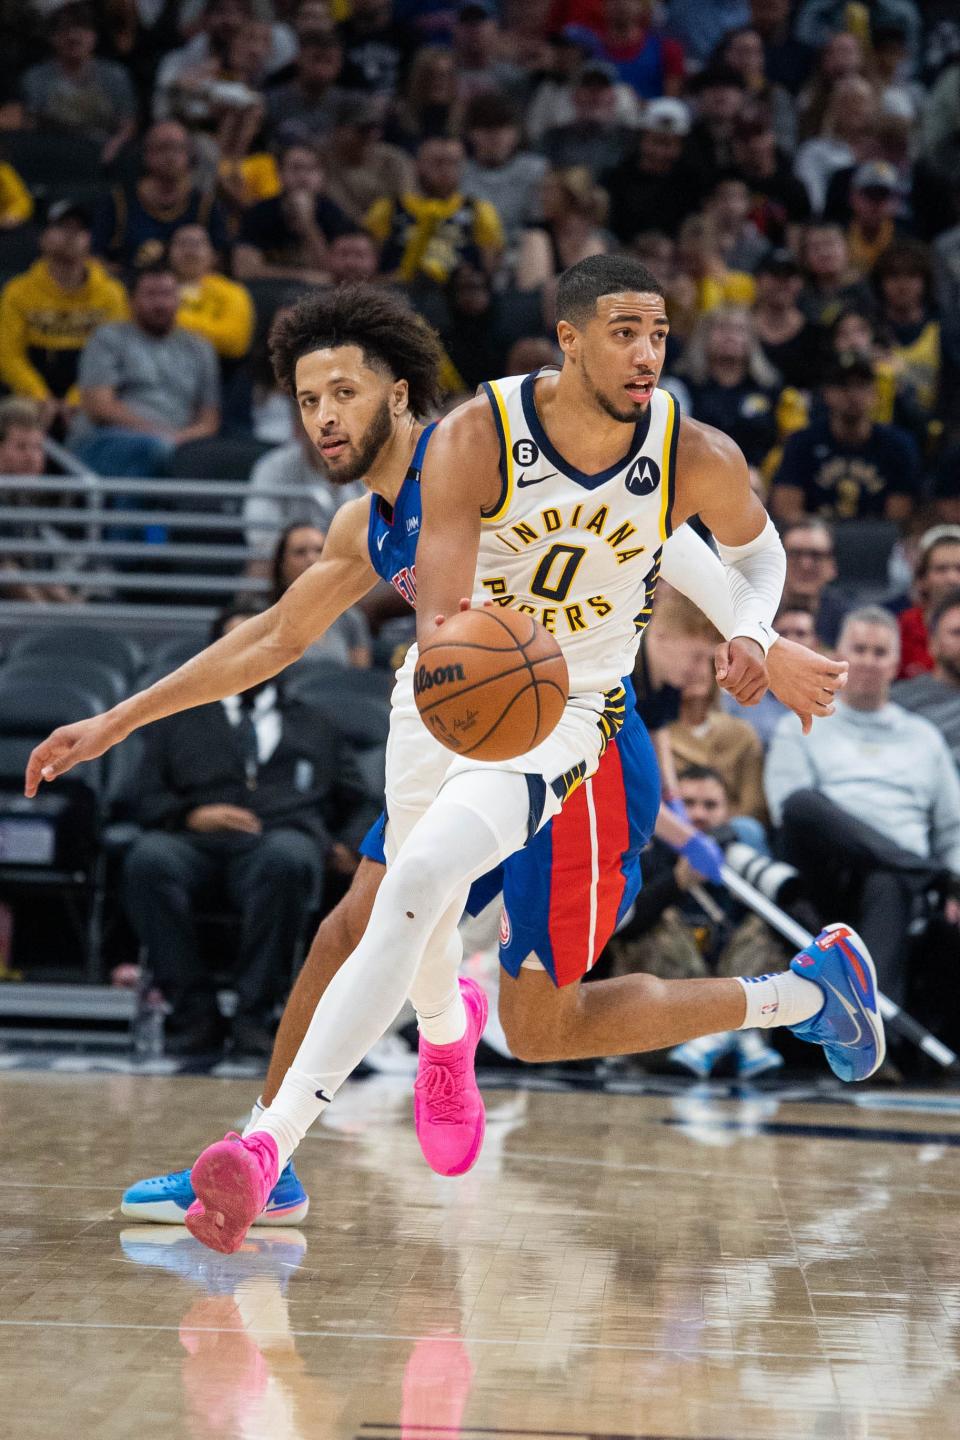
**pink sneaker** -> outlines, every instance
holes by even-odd
[[[257,1132],[245,1139],[232,1132],[203,1151],[192,1168],[191,1181],[196,1198],[186,1211],[185,1224],[191,1234],[209,1248],[227,1254],[238,1252],[250,1227],[261,1213],[278,1178],[279,1166],[276,1143],[267,1133]]]
[[[416,1132],[423,1155],[432,1169],[441,1176],[462,1175],[474,1165],[482,1146],[485,1130],[485,1111],[473,1070],[475,1050],[486,1024],[488,1012],[487,998],[479,985],[471,979],[460,978],[459,985],[467,1016],[467,1027],[462,1040],[437,1046],[420,1037],[418,1074],[415,1084],[414,1116]]]

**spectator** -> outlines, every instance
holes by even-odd
[[[960,770],[960,589],[953,588],[933,608],[930,616],[929,645],[934,664],[931,672],[900,681],[892,687],[892,699],[910,713],[921,715],[937,728],[948,745],[956,765]]]
[[[753,197],[751,217],[759,230],[774,247],[789,241],[788,228],[807,219],[809,212],[809,201],[804,187],[794,174],[788,158],[779,150],[769,108],[761,104],[752,104],[742,111],[734,131],[734,157],[736,172],[747,184]]]
[[[32,196],[14,167],[0,158],[0,231],[15,229],[30,220],[34,211],[34,204]]]
[[[715,183],[718,175],[730,170],[733,162],[732,140],[736,120],[743,105],[746,92],[745,83],[738,71],[728,66],[713,66],[692,77],[687,87],[687,96],[695,103],[695,116],[686,147],[686,157],[698,169],[704,189]]]
[[[402,94],[392,107],[391,120],[385,131],[387,138],[408,151],[415,152],[423,139],[435,137],[450,137],[459,133],[463,107],[458,97],[457,76],[454,59],[450,51],[437,45],[428,45],[418,50],[412,60]]]
[[[833,171],[828,183],[822,217],[848,226],[852,217],[851,192],[853,179],[860,164],[871,161],[891,166],[896,177],[898,190],[898,214],[914,228],[939,227],[939,217],[942,212],[942,187],[939,181],[931,181],[929,170],[915,164],[915,148],[912,122],[901,115],[886,114],[881,111],[871,126],[866,127],[861,144],[853,146],[858,159]],[[928,213],[932,210],[937,213],[932,222]]]
[[[815,220],[804,227],[798,251],[805,275],[805,282],[798,304],[813,324],[823,327],[833,324],[841,308],[848,305],[866,303],[870,298],[868,288],[858,277],[851,264],[846,234],[841,226],[835,223]]]
[[[815,634],[823,643],[832,648],[839,637],[840,627],[849,607],[836,587],[837,569],[833,539],[830,527],[825,521],[811,517],[788,524],[782,531],[782,539],[786,555],[786,574],[781,605],[781,611],[788,607],[809,609]],[[806,639],[800,643],[811,644]],[[786,633],[778,627],[778,633]]]
[[[619,165],[629,151],[633,140],[633,128],[623,124],[617,117],[617,74],[611,63],[589,58],[584,63],[572,90],[572,119],[550,129],[541,137],[540,148],[555,170],[584,165],[595,177]]]
[[[794,21],[794,33],[798,41],[815,46],[828,44],[831,39],[846,34],[842,27],[856,22],[844,0],[801,0]],[[861,27],[869,17],[870,36],[878,26],[895,26],[907,35],[911,62],[915,64],[919,61],[922,32],[922,22],[914,0],[873,0],[869,16],[860,17]]]
[[[292,669],[307,667],[315,660],[333,661],[346,667],[369,668],[372,660],[370,632],[366,617],[358,607],[351,607],[340,615],[320,638],[312,643]],[[272,604],[276,603],[291,585],[315,563],[320,559],[326,540],[326,530],[308,522],[296,521],[284,528],[277,540],[271,563]]]
[[[486,200],[498,212],[508,245],[512,244],[530,217],[533,200],[547,169],[545,158],[520,149],[522,132],[519,113],[510,101],[494,93],[478,94],[466,108],[464,125],[470,156],[464,170],[463,189],[468,196]]]
[[[779,469],[774,478],[770,505],[778,520],[790,522],[815,513],[834,520],[881,517],[901,523],[910,518],[918,493],[918,463],[915,447],[906,435],[894,426],[877,424],[871,416],[875,401],[875,377],[872,362],[858,354],[845,354],[833,362],[827,372],[823,392],[827,415],[788,437]]]
[[[769,110],[778,147],[787,154],[793,154],[796,147],[796,117],[794,103],[788,90],[781,84],[773,82],[768,78],[766,55],[761,34],[754,25],[745,25],[728,33],[718,50],[716,59],[738,75],[747,94],[754,103],[761,104]]]
[[[520,239],[516,268],[516,284],[520,291],[529,292],[554,283],[564,269],[589,255],[606,253],[610,248],[608,235],[603,228],[607,208],[605,192],[592,179],[590,173],[582,166],[565,170],[551,171],[545,176],[541,191],[542,224],[526,229]]]
[[[250,208],[243,217],[239,240],[234,250],[233,267],[235,276],[240,280],[289,279],[308,284],[324,283],[328,277],[327,260],[329,241],[337,234],[352,227],[349,217],[324,193],[325,170],[318,151],[313,145],[299,142],[288,145],[282,152],[279,163],[281,193]]]
[[[484,379],[492,375],[510,373],[507,362],[508,352],[515,341],[542,327],[540,296],[536,294],[519,295],[514,291],[494,293],[489,277],[475,266],[461,264],[454,272],[447,291],[448,319],[440,328],[441,338],[449,361],[456,373],[445,374],[441,388],[454,393],[473,393]]]
[[[736,175],[722,175],[711,188],[704,209],[704,214],[710,225],[717,251],[727,270],[753,274],[770,248],[769,242],[763,237],[750,217],[751,195],[746,183]]]
[[[502,94],[520,103],[526,98],[527,86],[526,71],[502,55],[502,43],[496,9],[488,0],[463,0],[456,12],[452,38],[452,51],[459,101],[465,106],[476,94],[494,92]]]
[[[734,813],[763,820],[766,814],[763,790],[763,749],[757,735],[745,721],[724,712],[718,705],[719,689],[716,681],[712,649],[705,643],[699,650],[691,674],[681,689],[680,716],[669,726],[668,737],[678,775],[689,765],[709,766],[719,773]]]
[[[261,22],[253,0],[210,0],[205,6],[200,29],[184,46],[168,54],[162,61],[157,72],[154,105],[155,119],[166,119],[171,113],[173,92],[184,84],[228,72],[231,50],[245,30]],[[295,60],[297,49],[297,37],[287,25],[273,24],[270,28],[259,73],[255,78],[257,88]]]
[[[374,95],[389,97],[396,93],[401,67],[408,44],[406,37],[394,19],[392,0],[351,0],[348,17],[339,26],[346,64],[353,84]]]
[[[800,268],[790,251],[778,250],[768,253],[758,266],[756,274],[757,297],[753,312],[753,328],[765,356],[786,384],[802,390],[814,389],[819,382],[821,371],[821,341],[815,326],[806,318],[799,306],[803,282]]]
[[[27,272],[8,281],[0,297],[0,379],[14,394],[40,401],[42,420],[47,427],[57,419],[64,425],[79,401],[76,381],[79,359],[85,344],[99,325],[127,317],[127,300],[123,285],[108,275],[100,263],[90,258],[91,228],[85,209],[65,199],[50,205],[40,240],[41,257]]]
[[[40,409],[33,401],[16,397],[0,400],[0,503],[5,505],[30,504],[53,504],[53,497],[26,493],[15,487],[8,491],[4,483],[8,479],[41,477],[45,469],[44,433]],[[21,567],[42,568],[45,562],[29,554],[18,558],[1,554],[5,543],[12,539],[20,541],[48,537],[54,533],[49,525],[19,525],[5,522],[0,533],[0,598],[45,604],[66,602],[77,598],[53,578],[50,583],[23,582],[16,579]]]
[[[928,622],[945,598],[960,586],[960,526],[938,525],[926,531],[921,537],[918,545],[913,587],[914,605],[902,611],[897,618],[900,638],[900,660],[899,679],[909,679],[934,670],[935,662],[928,643]]]
[[[928,418],[918,404],[908,375],[900,370],[896,362],[887,331],[879,331],[874,308],[868,305],[848,305],[838,313],[828,330],[829,357],[836,357],[848,352],[855,352],[867,357],[873,364],[875,376],[875,401],[872,418],[880,423],[893,424],[910,433],[922,448],[926,444]]]
[[[854,172],[851,182],[850,197],[851,222],[847,231],[847,241],[851,264],[855,273],[861,276],[867,275],[892,241],[896,231],[895,219],[900,201],[898,178],[892,166],[885,162],[874,161],[860,165]]]
[[[162,474],[175,446],[218,433],[220,421],[217,355],[208,341],[176,325],[180,295],[176,276],[166,264],[159,264],[136,273],[131,294],[131,321],[101,326],[92,336],[81,357],[77,379],[82,409],[73,425],[72,447],[79,458],[100,474],[120,477]]]
[[[571,123],[576,117],[574,94],[582,68],[590,61],[594,61],[592,37],[577,26],[568,26],[548,37],[549,50],[547,64],[524,115],[524,130],[531,144],[538,147],[549,130]],[[641,112],[638,97],[632,89],[618,80],[614,87],[614,122],[631,130],[637,127]]]
[[[804,738],[794,716],[787,716],[777,729],[767,757],[765,780],[767,800],[773,820],[782,825],[784,856],[800,870],[821,915],[841,912],[857,927],[873,956],[881,989],[897,1003],[905,1003],[907,987],[907,935],[917,902],[936,882],[945,880],[952,893],[960,880],[960,781],[944,739],[929,722],[889,702],[890,688],[899,664],[897,622],[883,609],[868,607],[849,613],[841,631],[838,654],[850,663],[846,688],[836,696],[836,715]],[[960,919],[960,903],[949,897],[945,908],[952,925]]]
[[[786,958],[783,947],[759,918],[753,915],[722,886],[705,881],[689,862],[658,838],[642,856],[643,884],[630,919],[610,944],[614,974],[645,972],[667,979],[691,979],[710,975],[759,974],[784,969]],[[782,1057],[770,1047],[762,1031],[750,1030],[706,1037],[672,1049],[668,1057],[671,1063],[704,1079],[725,1054],[735,1051],[738,1075],[752,1077],[783,1066]],[[696,764],[685,767],[679,775],[679,794],[693,828],[702,833],[737,839],[731,801],[723,776],[711,766]],[[711,904],[707,910],[700,897],[706,892]]]
[[[336,284],[372,281],[377,273],[379,261],[378,250],[372,236],[366,231],[360,228],[341,232],[332,241],[328,250],[327,265],[331,283]]]
[[[729,269],[722,259],[715,234],[708,215],[699,213],[688,217],[680,228],[676,251],[677,279],[688,278],[693,285],[695,315],[705,314],[721,305],[751,305],[755,297],[755,284],[751,275]]]
[[[922,145],[923,154],[930,164],[945,179],[956,174],[956,166],[960,153],[958,138],[960,134],[960,56],[956,56],[952,63],[945,65],[930,89],[923,112]]]
[[[457,265],[467,261],[492,272],[504,247],[503,230],[496,210],[485,199],[467,199],[461,190],[465,158],[462,141],[438,137],[423,140],[416,153],[417,190],[405,193],[398,201],[385,196],[375,202],[366,215],[365,227],[381,244],[380,271],[403,283],[421,278],[445,286]]]
[[[753,331],[749,312],[739,307],[724,306],[710,312],[699,321],[678,369],[688,388],[695,417],[724,431],[741,447],[749,464],[759,465],[777,440],[776,411],[779,377],[763,356]]]
[[[614,64],[622,81],[630,85],[641,98],[651,100],[663,96],[677,96],[681,91],[684,72],[684,55],[680,43],[661,34],[655,27],[651,0],[602,0],[602,23],[595,30],[598,42],[598,57]]]
[[[940,325],[935,311],[933,271],[929,250],[920,242],[907,237],[892,242],[876,262],[872,276],[878,295],[880,321],[891,334],[893,342],[891,357],[902,387],[909,387],[922,411],[929,416],[935,409],[939,393],[941,360]]]
[[[305,31],[299,35],[299,51],[291,78],[267,88],[264,94],[266,106],[266,123],[270,134],[288,143],[293,139],[315,139],[329,130],[334,120],[337,105],[345,92],[338,84],[343,68],[344,53],[341,41],[333,27],[327,25]]]
[[[862,163],[872,156],[878,117],[877,92],[864,76],[851,75],[835,81],[819,131],[799,147],[794,162],[795,173],[806,186],[812,210],[819,215],[824,210],[831,180],[837,172]]]
[[[102,146],[102,163],[108,166],[135,131],[136,101],[130,78],[123,66],[96,57],[97,34],[93,8],[85,4],[68,4],[56,12],[51,22],[50,39],[53,59],[32,66],[22,78],[22,97],[29,116],[40,129],[78,133]]]
[[[192,145],[186,129],[178,122],[166,121],[153,125],[144,136],[141,175],[133,185],[118,185],[94,214],[93,251],[114,266],[137,269],[160,260],[175,230],[185,224],[201,224],[207,231],[216,252],[225,254],[228,240],[225,217],[212,192],[196,186],[192,174]]]
[[[683,220],[698,207],[699,189],[696,174],[683,157],[684,142],[690,131],[690,120],[685,106],[678,100],[662,99],[651,102],[644,110],[636,150],[601,178],[610,195],[610,228],[624,245],[654,223],[666,233],[676,233]]]
[[[240,360],[248,353],[252,342],[255,319],[252,301],[247,289],[219,273],[215,264],[215,255],[207,233],[200,225],[181,226],[173,235],[170,246],[170,265],[180,284],[180,301],[175,324],[208,340],[222,360]]]
[[[336,511],[341,505],[366,493],[362,481],[333,486],[327,478],[319,454],[298,422],[293,440],[261,457],[251,469],[242,516],[247,545],[265,557],[271,555],[277,533],[297,523],[308,524],[326,534]],[[290,489],[290,496],[280,497],[268,493],[278,489]]]
[[[800,92],[797,103],[800,136],[804,139],[820,134],[836,84],[845,79],[867,76],[867,64],[863,44],[857,36],[848,30],[841,29],[824,38],[814,74],[809,82]]]
[[[414,188],[416,181],[414,165],[406,152],[381,140],[382,106],[379,101],[355,92],[342,95],[334,106],[331,132],[325,144],[328,176],[325,193],[356,225],[360,225],[372,204],[379,198],[385,196],[395,199]]]
[[[782,85],[791,96],[796,95],[806,80],[816,58],[814,49],[796,38],[792,31],[791,20],[792,0],[751,0],[751,23],[761,37],[765,60],[765,72],[771,83]]]
[[[687,57],[698,67],[704,67],[729,33],[748,23],[750,16],[750,7],[746,0],[722,0],[705,8],[699,0],[670,0],[667,12],[668,31],[679,40]]]
[[[210,976],[203,967],[196,934],[196,912],[201,899],[224,890],[241,919],[237,974],[238,1007],[231,1026],[236,1051],[266,1056],[272,1045],[271,1013],[276,1003],[285,997],[306,923],[322,899],[324,863],[335,855],[352,858],[372,814],[346,746],[329,723],[313,707],[287,699],[279,685],[268,681],[242,694],[159,721],[147,731],[145,754],[138,773],[138,813],[145,831],[125,856],[122,899],[156,982],[171,1006],[169,1052],[185,1056],[215,1050],[224,1035]],[[248,610],[221,614],[213,627],[214,640],[253,617]]]

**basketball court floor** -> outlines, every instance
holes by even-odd
[[[302,1230],[254,1230],[241,1254],[222,1258],[174,1227],[128,1226],[117,1211],[120,1190],[135,1178],[190,1162],[203,1145],[244,1119],[252,1094],[249,1080],[11,1071],[0,1075],[0,1434],[27,1440],[508,1440],[604,1436],[707,1440],[945,1440],[960,1433],[960,1098],[949,1094],[790,1088],[737,1093],[734,1085],[660,1087],[660,1093],[592,1093],[551,1086],[489,1089],[487,1145],[474,1172],[456,1182],[435,1177],[421,1161],[412,1126],[408,1079],[378,1077],[348,1085],[297,1160],[314,1202]]]

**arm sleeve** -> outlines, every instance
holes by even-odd
[[[766,653],[775,638],[772,622],[780,603],[786,571],[785,551],[769,515],[760,534],[747,544],[732,547],[718,544],[720,558],[726,570],[734,611],[734,634],[756,640]]]
[[[713,548],[688,524],[682,524],[664,544],[660,573],[664,580],[691,600],[714,625],[726,640],[733,638],[736,618],[726,570]]]
[[[767,804],[773,823],[778,826],[781,822],[784,803],[796,790],[816,787],[816,778],[802,734],[800,723],[794,716],[785,716],[775,730],[767,755],[764,770],[764,786]]]

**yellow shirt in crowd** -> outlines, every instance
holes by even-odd
[[[122,284],[111,276],[98,261],[89,260],[84,284],[69,291],[57,283],[44,260],[38,260],[28,271],[9,280],[0,297],[0,377],[14,394],[38,400],[66,397],[71,403],[78,403],[75,381],[79,357],[90,335],[101,324],[128,318],[127,294]]]
[[[34,208],[33,198],[16,171],[9,163],[0,162],[0,221],[7,225],[13,225],[25,222],[31,218]]]
[[[246,287],[219,274],[210,273],[194,284],[181,284],[181,300],[177,315],[178,324],[208,340],[222,359],[240,359],[249,351],[254,332],[255,316],[251,297]]]

